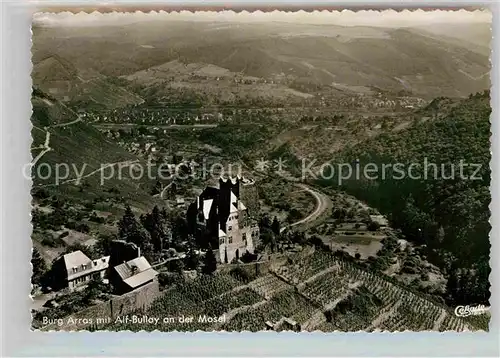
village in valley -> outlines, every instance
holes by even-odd
[[[488,231],[489,165],[483,165],[481,181],[366,179],[340,171],[330,175],[325,168],[431,160],[457,162],[460,155],[472,163],[489,163],[489,90],[481,75],[491,66],[482,44],[468,51],[455,39],[415,28],[316,25],[269,22],[263,24],[201,21],[139,22],[133,25],[134,39],[126,37],[131,25],[75,27],[46,25],[42,22],[33,28],[32,201],[32,328],[37,330],[226,331],[472,331],[488,329],[489,315],[458,316],[454,310],[460,304],[487,304],[489,297]],[[438,59],[454,59],[444,72]],[[415,61],[422,53],[430,57]]]

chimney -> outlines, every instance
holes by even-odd
[[[138,256],[136,257],[141,257],[141,251],[139,246],[137,246],[137,252]]]
[[[133,275],[135,275],[137,273],[138,269],[139,268],[135,265],[134,265],[130,267],[131,273]]]

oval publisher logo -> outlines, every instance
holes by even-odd
[[[473,306],[465,305],[467,306],[457,306],[455,309],[455,315],[459,317],[465,317],[473,315],[478,315],[483,314],[489,310],[489,307],[483,305]]]

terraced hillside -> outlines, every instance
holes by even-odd
[[[190,283],[184,283],[170,288],[145,311],[135,314],[161,318],[158,324],[141,325],[114,323],[105,329],[155,330],[168,331],[179,330],[188,331],[220,329],[230,331],[261,331],[286,319],[305,331],[377,331],[433,330],[446,331],[463,331],[487,329],[487,316],[476,317],[474,321],[456,317],[450,308],[433,301],[423,295],[414,293],[384,277],[363,270],[329,252],[311,249],[287,258],[286,264],[278,265],[265,274],[246,284],[227,274],[220,273],[214,276],[204,276]],[[189,323],[175,322],[161,322],[166,317],[184,317],[194,317],[194,321]],[[224,318],[219,322],[201,322],[197,319],[204,315]]]
[[[32,134],[32,159],[33,192],[35,199],[41,196],[45,197],[49,194],[56,194],[68,201],[75,201],[80,203],[84,200],[98,199],[102,200],[113,195],[127,198],[130,204],[139,208],[148,208],[155,205],[149,194],[148,179],[143,176],[132,179],[130,173],[135,174],[130,167],[135,163],[140,163],[138,157],[124,150],[107,138],[96,129],[82,121],[81,116],[59,101],[39,89],[34,88],[32,99],[33,112],[31,120],[33,125]],[[101,183],[101,173],[103,178],[110,177]],[[40,194],[41,189],[44,193]]]

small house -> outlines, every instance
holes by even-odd
[[[145,257],[141,256],[114,267],[110,275],[110,282],[112,283],[115,293],[119,294],[123,294],[144,286],[152,282],[156,279],[158,272],[153,269]]]
[[[105,277],[105,273],[109,265],[109,255],[95,260],[90,260],[82,251],[78,250],[62,256],[54,262],[53,266],[54,287],[59,288],[64,288],[68,287],[71,290],[84,285],[93,278],[99,278],[103,279]]]

